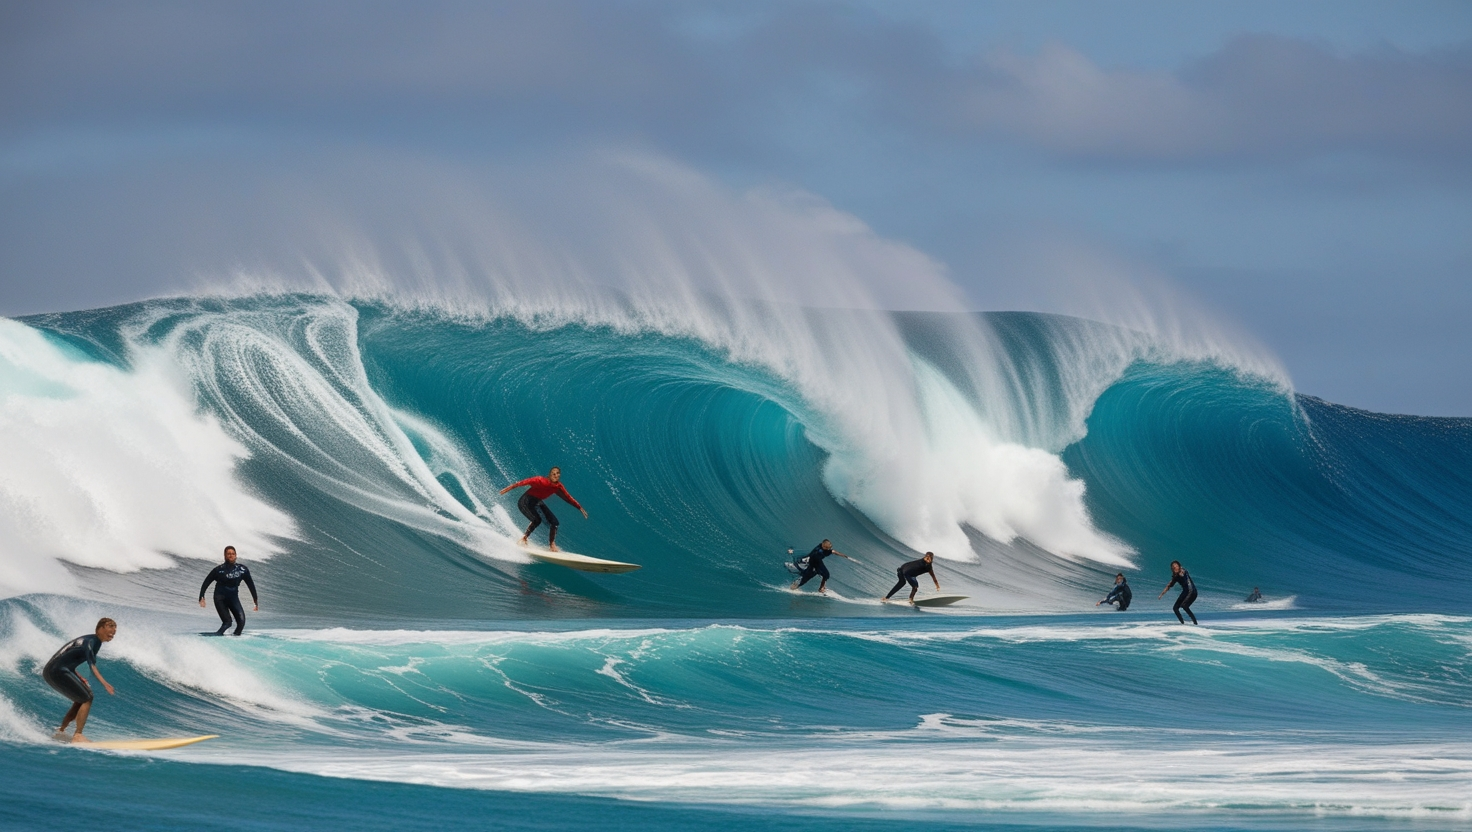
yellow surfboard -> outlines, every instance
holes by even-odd
[[[110,750],[121,750],[150,751],[172,749],[190,745],[217,737],[220,735],[202,735],[194,737],[126,740],[97,741],[79,744],[82,747]]]

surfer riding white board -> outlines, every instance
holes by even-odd
[[[561,481],[561,468],[553,466],[546,477],[539,476],[528,478],[503,488],[499,493],[503,495],[518,487],[527,486],[528,490],[518,500],[518,510],[531,521],[520,541],[521,546],[528,546],[530,535],[545,520],[549,527],[548,549],[552,552],[557,552],[556,538],[559,522],[544,501],[555,493],[579,510],[586,520],[589,514],[570,494]]]
[[[882,600],[887,601],[907,583],[911,586],[908,602],[913,604],[918,590],[918,576],[929,573],[937,591],[941,588],[933,566],[934,556],[933,552],[926,552],[922,558],[904,564],[897,568],[897,583]]]

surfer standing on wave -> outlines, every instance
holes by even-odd
[[[223,636],[231,624],[235,624],[234,636],[241,636],[245,625],[245,614],[239,598],[239,586],[242,581],[246,583],[251,593],[254,611],[259,611],[258,594],[248,567],[237,563],[237,552],[233,546],[226,546],[223,553],[225,562],[215,567],[206,577],[200,589],[199,604],[202,608],[206,606],[204,596],[211,583],[216,583],[212,601],[222,624],[215,634]]]
[[[561,482],[561,467],[552,467],[547,477],[531,477],[508,486],[499,492],[503,495],[518,487],[527,486],[528,490],[518,500],[518,510],[531,521],[520,541],[523,546],[528,545],[529,536],[545,520],[549,527],[548,549],[553,552],[559,551],[555,543],[559,522],[544,501],[555,493],[578,510],[588,519],[588,513],[570,494]]]
[[[806,583],[814,576],[821,575],[819,593],[826,593],[826,583],[831,575],[822,561],[828,556],[835,555],[849,559],[849,556],[835,550],[830,540],[824,539],[807,554],[807,564],[800,576],[799,580],[794,582],[791,588],[796,590]]]
[[[1179,561],[1171,561],[1172,579],[1157,597],[1162,597],[1172,586],[1179,584],[1181,588],[1179,595],[1173,606],[1173,610],[1180,623],[1185,624],[1181,614],[1182,610],[1191,618],[1193,625],[1199,624],[1190,607],[1197,598],[1197,591],[1193,580],[1189,574],[1181,565]]]
[[[53,738],[59,741],[64,739],[67,727],[75,718],[76,724],[71,743],[91,742],[82,734],[94,698],[89,684],[77,673],[76,668],[83,663],[87,663],[94,678],[101,683],[109,695],[115,695],[115,690],[99,672],[96,663],[97,654],[103,643],[110,642],[115,636],[118,627],[114,620],[104,617],[98,621],[93,635],[84,635],[65,644],[44,666],[42,676],[48,685],[73,702]]]
[[[897,568],[897,583],[882,600],[887,601],[908,582],[911,588],[908,601],[913,604],[918,590],[918,577],[923,574],[930,574],[937,590],[941,588],[933,568],[934,552],[926,552],[922,558],[904,564]]]

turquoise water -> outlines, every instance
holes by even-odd
[[[90,778],[114,828],[186,828],[199,793],[222,787],[246,804],[218,820],[225,828],[666,828],[861,829],[908,817],[951,828],[1462,828],[1472,820],[1472,421],[1369,414],[1292,393],[1282,380],[1218,357],[1176,353],[1139,335],[1079,320],[1035,315],[892,315],[884,326],[848,312],[802,313],[825,338],[786,345],[619,317],[485,315],[306,296],[181,299],[7,322],[0,332],[0,418],[19,441],[1,478],[0,755],[9,763],[0,821],[40,828],[67,804],[53,784]],[[101,665],[120,695],[99,701],[88,732],[93,738],[219,732],[220,740],[151,757],[57,748],[46,739],[60,702],[37,675],[54,647],[106,613],[121,623]],[[644,565],[626,576],[589,575],[525,561],[508,542],[520,521],[498,488],[557,463],[591,519],[558,508],[566,548]],[[225,541],[239,545],[264,594],[244,639],[201,639],[214,616],[194,605],[195,588]],[[878,604],[900,563],[934,547],[943,588],[971,600],[938,613]],[[786,591],[785,552],[825,537],[857,561],[832,560],[832,598]],[[1200,628],[1178,626],[1158,592],[1171,559],[1183,560],[1201,587]],[[1124,614],[1093,606],[1119,569],[1131,576],[1136,604]],[[1239,603],[1255,584],[1270,603]]]

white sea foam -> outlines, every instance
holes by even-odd
[[[226,541],[264,560],[278,550],[272,537],[293,535],[292,520],[245,490],[235,477],[235,467],[249,453],[213,419],[199,414],[187,381],[172,362],[156,351],[140,350],[130,356],[133,368],[125,370],[86,359],[21,323],[0,318],[0,492],[0,597],[31,592],[73,592],[77,583],[62,563],[125,572],[172,566],[176,557],[214,559]]]
[[[1187,810],[1442,819],[1463,823],[1472,817],[1472,747],[1465,743],[1411,744],[1295,743],[1248,737],[1197,740],[1184,747],[1150,741],[1129,730],[1097,738],[1076,730],[1053,736],[978,742],[924,740],[925,726],[908,735],[862,736],[760,747],[740,742],[544,745],[538,750],[488,754],[373,754],[351,758],[305,753],[272,754],[272,766],[320,775],[465,788],[604,796],[626,799],[800,807],[1092,813],[1105,810],[1113,816]]]

